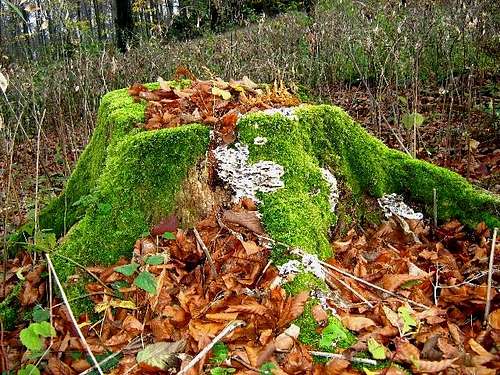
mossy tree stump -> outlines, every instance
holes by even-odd
[[[251,163],[267,159],[284,167],[284,187],[270,193],[261,193],[259,209],[265,229],[272,238],[323,258],[332,256],[328,232],[342,216],[344,221],[353,215],[362,215],[366,209],[365,200],[366,196],[379,197],[386,193],[398,193],[421,205],[427,213],[432,213],[433,189],[437,189],[437,211],[440,221],[455,218],[471,226],[483,221],[490,227],[500,226],[500,197],[474,187],[456,173],[410,157],[398,151],[390,149],[368,133],[339,108],[327,105],[305,105],[297,108],[292,117],[255,113],[244,116],[238,123],[238,142],[248,146]],[[58,237],[64,236],[55,252],[84,266],[99,264],[108,265],[117,261],[120,256],[130,256],[134,242],[149,229],[155,221],[172,213],[189,171],[206,158],[210,140],[209,127],[198,124],[146,132],[135,125],[144,121],[145,103],[136,103],[126,90],[118,90],[105,95],[101,102],[97,127],[91,140],[78,162],[62,194],[41,212],[39,220],[41,229],[53,231]],[[330,187],[321,174],[321,168],[328,169],[339,181],[341,192],[337,212],[332,212],[329,200]],[[319,281],[310,275],[303,275],[287,288],[291,292],[317,287]],[[61,257],[54,257],[56,269],[64,281],[75,272],[75,266]],[[273,256],[278,264],[284,260],[277,248]],[[268,140],[264,145],[253,142],[258,136]],[[70,297],[79,293],[78,288],[71,288]]]

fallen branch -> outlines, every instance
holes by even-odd
[[[494,258],[498,228],[495,227],[494,229],[491,248],[490,253],[489,262],[487,287],[486,302],[484,318],[483,324],[487,324],[491,306],[491,292],[492,282],[493,268]]]
[[[52,274],[61,294],[61,298],[62,298],[68,310],[68,313],[82,343],[90,357],[94,363],[95,368],[100,375],[104,375],[104,373],[86,341],[84,336],[75,318],[70,306],[65,292],[61,284],[48,253],[45,253],[48,264],[49,270]]]
[[[185,374],[193,367],[211,350],[214,345],[238,327],[246,325],[245,321],[236,320],[231,322],[216,336],[214,338],[210,343],[191,360],[178,374],[179,375]]]

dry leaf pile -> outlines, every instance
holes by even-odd
[[[231,323],[238,326],[221,339],[228,351],[222,363],[214,364],[212,350],[185,373],[194,374],[210,373],[215,369],[227,369],[239,374],[321,374],[405,374],[402,365],[416,373],[473,374],[495,374],[500,365],[498,354],[500,323],[499,297],[493,288],[492,310],[486,328],[481,325],[486,299],[485,285],[490,233],[484,225],[479,225],[474,233],[466,233],[458,222],[453,221],[435,230],[416,221],[408,221],[406,226],[391,220],[359,234],[352,230],[341,240],[333,242],[337,257],[326,263],[395,294],[391,296],[332,270],[328,271],[328,283],[333,290],[326,303],[335,310],[343,324],[357,335],[358,342],[325,364],[315,362],[308,347],[297,341],[297,327],[291,323],[302,313],[310,296],[305,292],[291,298],[275,281],[278,276],[277,268],[268,265],[269,247],[252,201],[246,201],[230,210],[223,210],[198,223],[196,227],[200,241],[193,230],[178,229],[175,218],[168,218],[150,229],[153,234],[137,241],[133,251],[133,261],[139,270],[151,273],[156,280],[155,295],[135,286],[134,277],[117,272],[117,268],[131,264],[124,260],[111,267],[95,267],[88,269],[101,281],[88,284],[87,289],[101,318],[93,323],[85,316],[80,317],[80,325],[90,347],[101,361],[118,352],[109,362],[115,365],[112,374],[176,373]],[[44,363],[46,374],[76,374],[91,370],[91,361],[81,354],[84,350],[70,321],[66,308],[55,299],[52,320],[57,332]],[[42,276],[45,268],[25,254],[10,261],[7,276],[7,290],[13,289],[19,276],[26,278],[18,298],[22,308],[31,307],[46,295],[47,281]],[[2,335],[2,367],[18,368],[20,362],[29,361],[17,337],[22,326]],[[311,308],[319,332],[323,331],[327,317],[325,307],[319,304]],[[356,360],[360,357],[375,358],[385,369],[376,369]],[[148,264],[147,258],[163,256],[161,264]],[[204,245],[211,256],[212,264],[206,259]],[[176,237],[164,236],[173,231]]]
[[[147,130],[176,127],[184,124],[199,123],[211,126],[214,130],[226,143],[230,143],[234,140],[236,123],[239,116],[246,113],[278,107],[287,107],[296,106],[300,103],[297,97],[291,94],[282,82],[270,86],[257,84],[246,77],[239,81],[231,80],[227,82],[219,78],[211,80],[197,80],[188,70],[180,68],[176,74],[178,78],[187,77],[191,80],[186,87],[178,81],[169,82],[159,79],[160,89],[150,89],[140,84],[135,84],[129,89],[129,93],[137,100],[145,100],[147,104],[144,127]]]

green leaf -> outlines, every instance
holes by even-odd
[[[167,240],[176,240],[176,236],[171,232],[166,232],[163,234],[163,238]]]
[[[412,331],[412,327],[416,327],[417,323],[416,319],[412,316],[410,311],[407,306],[402,306],[398,308],[398,314],[402,320],[403,321],[403,325],[402,332],[404,334],[409,332]]]
[[[36,322],[48,321],[50,317],[50,316],[49,312],[39,305],[37,305],[33,310],[33,320]]]
[[[408,113],[403,115],[401,120],[403,124],[406,129],[410,129],[414,127],[414,123],[417,128],[423,124],[424,120],[425,119],[423,115],[417,112],[412,112],[414,113]]]
[[[374,359],[383,360],[386,358],[385,350],[384,346],[377,342],[374,338],[370,338],[367,343],[368,345],[368,349]]]
[[[30,328],[32,329],[34,333],[40,336],[45,337],[54,337],[56,336],[56,332],[54,328],[49,322],[43,321],[41,322],[35,323],[31,323],[29,327]]]
[[[145,261],[146,264],[153,265],[160,265],[164,263],[164,256],[162,255],[150,255]]]
[[[29,364],[17,371],[17,375],[40,375],[40,373],[39,369],[35,366],[31,364]]]
[[[212,369],[211,368],[210,373],[212,375],[227,375],[236,372],[236,369],[232,368],[227,368],[217,367]]]
[[[39,335],[36,334],[33,330],[31,324],[30,326],[20,331],[20,332],[19,336],[22,344],[29,350],[33,352],[35,352],[39,351],[43,349],[43,342]]]
[[[272,370],[276,368],[276,366],[274,363],[270,362],[267,362],[263,364],[262,365],[259,369],[259,374],[262,375],[272,375]]]
[[[400,286],[400,288],[405,289],[410,289],[414,286],[421,284],[423,282],[420,280],[409,280],[405,282]]]
[[[143,271],[136,277],[133,284],[151,294],[156,294],[156,280],[154,276],[149,272],[147,271]]]
[[[211,362],[214,363],[219,364],[225,361],[228,357],[229,353],[229,349],[224,343],[220,342],[217,342],[212,349],[212,355]]]
[[[22,13],[20,9],[15,5],[9,1],[8,0],[4,0],[4,1],[7,5],[7,6],[11,8],[11,10],[15,12],[23,21],[23,22],[27,23],[27,22]]]
[[[222,97],[224,100],[228,100],[231,98],[231,94],[229,91],[221,89],[215,86],[211,89],[213,95]]]
[[[319,344],[321,348],[326,349],[331,349],[337,342],[344,341],[348,340],[348,337],[346,333],[339,324],[335,324],[334,322],[330,322],[327,327],[325,327],[322,333],[321,338]]]
[[[133,275],[139,266],[139,265],[135,263],[131,263],[129,264],[117,267],[113,270],[116,270],[114,271],[120,273],[126,276],[130,276]]]

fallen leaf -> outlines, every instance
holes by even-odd
[[[500,330],[500,309],[497,309],[495,310],[489,314],[488,321],[491,327],[495,329]]]
[[[185,339],[173,342],[160,342],[148,345],[142,350],[137,353],[136,359],[138,364],[145,364],[156,369],[165,370],[173,366],[176,360],[176,354],[182,352],[186,346]]]
[[[360,316],[344,316],[341,320],[343,325],[350,330],[355,331],[357,332],[372,326],[376,326],[375,322],[372,320],[368,318]]]

